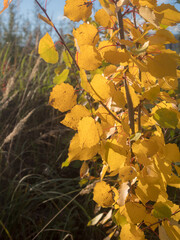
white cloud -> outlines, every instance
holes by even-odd
[[[56,21],[59,21],[69,19],[67,17],[61,14],[59,15],[58,15],[56,19],[58,20]]]

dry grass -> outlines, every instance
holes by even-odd
[[[0,129],[1,133],[0,138],[0,207],[1,214],[0,223],[0,235],[2,240],[11,239],[15,240],[28,239],[33,239],[39,232],[37,240],[75,239],[102,239],[104,235],[102,229],[89,228],[85,225],[93,215],[94,204],[90,196],[83,196],[74,198],[81,190],[79,186],[79,162],[75,163],[67,169],[61,169],[61,164],[67,157],[67,151],[70,139],[74,133],[68,129],[63,127],[59,122],[63,119],[64,115],[59,112],[52,109],[48,104],[49,94],[53,85],[52,81],[55,66],[44,63],[33,51],[29,54],[16,56],[16,65],[9,64],[11,59],[11,46],[9,45],[0,50],[0,79],[1,83],[0,92]],[[59,216],[52,221],[53,217],[60,211]],[[51,223],[40,233],[43,228],[49,222]],[[61,66],[63,70],[63,62]]]

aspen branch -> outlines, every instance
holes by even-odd
[[[133,135],[135,131],[134,126],[134,111],[132,99],[130,94],[127,82],[126,77],[124,77],[124,83],[126,94],[128,108],[128,112],[129,118],[130,126],[132,133]],[[119,26],[120,28],[120,38],[122,39],[126,38],[124,36],[124,32],[123,17],[121,11],[121,9],[119,9],[118,14],[117,12]],[[126,49],[125,45],[122,45],[122,48],[125,49]]]
[[[40,1],[36,0],[35,1],[40,8],[44,13],[49,21],[51,22],[53,27],[60,39],[62,44],[63,44],[65,48],[68,52],[72,59],[78,71],[80,71],[80,69],[73,55],[68,47],[65,42],[63,38],[53,23],[51,19],[47,13],[46,9],[42,7],[42,5],[38,2]]]
[[[142,229],[141,230],[149,229],[150,227],[160,223],[162,223],[162,222],[167,220],[167,218],[164,218],[160,220],[147,226],[148,227],[145,227]],[[175,215],[180,212],[180,210],[176,211],[175,213],[171,214],[171,216]]]
[[[128,109],[128,113],[129,117],[130,127],[133,135],[135,133],[134,124],[134,111],[132,99],[130,94],[127,82],[126,77],[124,79],[124,83],[126,94]]]

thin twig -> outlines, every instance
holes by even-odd
[[[164,218],[160,220],[147,226],[148,227],[144,227],[143,229],[140,230],[150,229],[149,228],[157,224],[162,223],[162,222],[167,220],[167,218]],[[170,215],[172,216],[180,212],[180,210],[179,210],[174,213]]]
[[[53,27],[60,39],[62,44],[63,44],[66,50],[67,50],[71,57],[78,71],[80,70],[80,69],[73,55],[66,44],[63,38],[55,26],[47,13],[46,9],[42,7],[42,5],[37,1],[39,0],[35,0],[35,1],[44,13],[49,21],[53,24]]]
[[[133,135],[135,131],[134,128],[134,110],[131,96],[129,90],[126,78],[126,75],[124,78],[124,83],[126,94],[128,108],[128,112],[130,124],[130,127],[131,129]],[[120,30],[120,38],[123,39],[124,39],[124,32],[123,17],[121,11],[121,9],[119,9],[118,14],[117,12],[119,26]],[[122,45],[122,48],[125,49],[126,49],[125,45]]]
[[[127,82],[126,77],[124,79],[124,83],[126,94],[128,109],[128,113],[129,117],[130,127],[133,135],[135,133],[134,124],[134,111],[132,99],[130,94]]]
[[[120,32],[120,38],[122,39],[126,38],[124,36],[124,32],[123,17],[121,11],[121,10],[120,8],[117,14],[118,18],[118,21],[120,29],[119,34]],[[125,45],[121,45],[122,49],[126,49]]]
[[[141,102],[138,106],[138,131],[141,131]]]

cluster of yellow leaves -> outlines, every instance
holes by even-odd
[[[99,223],[103,224],[113,217],[116,224],[109,233],[109,239],[121,229],[119,236],[122,240],[133,239],[145,239],[144,232],[138,227],[142,222],[154,230],[158,227],[160,239],[179,239],[177,214],[173,214],[179,209],[177,205],[168,200],[167,186],[179,188],[180,183],[178,162],[180,158],[180,153],[176,143],[166,143],[162,128],[173,130],[180,127],[180,114],[178,110],[175,90],[178,85],[179,70],[177,69],[180,59],[176,52],[166,49],[165,45],[169,43],[178,43],[172,33],[167,30],[167,26],[173,26],[180,21],[180,14],[171,4],[162,4],[158,6],[156,0],[119,0],[116,6],[111,0],[99,0],[102,7],[94,16],[96,23],[91,18],[92,4],[91,0],[66,0],[64,15],[73,21],[85,21],[73,30],[74,44],[76,48],[76,62],[80,69],[80,84],[75,89],[83,88],[83,94],[80,96],[69,83],[64,83],[64,76],[59,74],[58,83],[52,90],[49,101],[50,105],[62,112],[68,112],[61,123],[76,131],[69,145],[68,158],[69,163],[75,160],[83,161],[80,171],[80,176],[90,180],[96,179],[93,195],[93,199],[99,206],[114,209]],[[127,39],[119,39],[118,35],[120,31],[117,27],[118,21],[117,12],[126,5],[137,11],[144,20],[144,26],[137,28],[133,22],[125,16],[123,19],[124,29]],[[39,46],[39,54],[46,61],[50,63],[58,63],[58,55],[51,37],[47,33],[41,40]],[[89,164],[97,164],[96,172],[91,176],[89,172]],[[130,114],[134,117],[134,133],[129,124]],[[99,214],[89,225],[98,223],[103,214]],[[72,61],[67,61],[67,55],[64,61],[69,69],[72,65]],[[99,35],[100,29],[107,30]],[[131,110],[129,103],[132,99]],[[153,29],[153,34],[148,36]],[[96,161],[101,161],[99,166]],[[170,221],[164,221],[165,217]],[[162,225],[158,220],[162,220]]]

